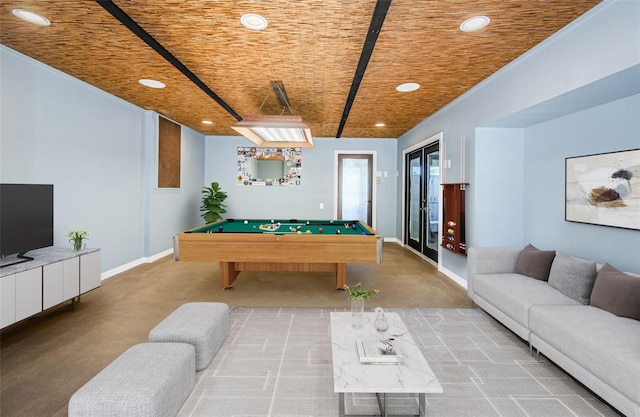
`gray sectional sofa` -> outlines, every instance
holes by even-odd
[[[622,273],[609,265],[604,266],[551,251],[540,251],[530,245],[525,248],[470,248],[468,252],[468,294],[475,303],[583,384],[627,417],[640,417],[640,275]]]

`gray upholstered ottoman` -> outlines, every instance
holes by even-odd
[[[196,371],[207,367],[226,338],[229,331],[228,313],[229,309],[228,304],[212,302],[193,302],[184,304],[177,309],[150,331],[149,336],[149,342],[178,342],[191,344],[195,347],[196,355]]]
[[[160,417],[176,416],[195,385],[195,351],[192,345],[181,343],[144,343],[132,346],[73,394],[69,402],[68,417]]]

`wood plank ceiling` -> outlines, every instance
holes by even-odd
[[[380,0],[377,7],[388,8],[364,73],[352,102],[348,99],[377,3],[372,0],[141,0],[104,1],[3,0],[0,5],[0,40],[2,44],[143,108],[150,109],[206,135],[239,135],[229,127],[237,121],[235,115],[281,115],[282,109],[271,87],[271,81],[283,81],[293,114],[302,116],[315,137],[396,138],[596,5],[599,0]],[[227,105],[227,110],[106,10],[114,5],[130,18],[182,64]],[[52,22],[49,27],[38,27],[21,21],[12,14],[14,8],[28,9],[43,15]],[[491,17],[491,24],[480,32],[464,33],[458,28],[461,22],[475,14]],[[268,19],[268,27],[261,31],[245,29],[239,19],[246,13],[257,13]],[[165,82],[165,89],[151,89],[137,83],[143,77]],[[395,87],[407,81],[421,84],[420,90],[407,93],[396,92]],[[385,122],[385,127],[374,127],[377,122]],[[210,120],[214,124],[204,125],[202,120]]]

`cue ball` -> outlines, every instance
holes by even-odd
[[[336,230],[335,234],[336,232],[336,234],[340,234],[340,230]]]
[[[308,221],[306,221],[306,225],[309,225],[311,223]]]
[[[246,221],[245,219],[244,224],[248,224],[249,223],[247,219]]]
[[[323,228],[319,227],[321,228],[318,229],[319,233],[323,233],[324,229],[323,231]]]

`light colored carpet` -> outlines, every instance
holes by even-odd
[[[427,417],[617,417],[616,413],[553,364],[530,355],[528,345],[479,309],[404,308],[387,310],[399,313],[444,388],[443,394],[427,394]],[[196,387],[180,412],[179,417],[263,417],[336,417],[338,413],[338,396],[333,391],[329,312],[345,309],[293,308],[244,308],[234,307],[230,313],[230,335],[210,365],[198,373]],[[347,413],[369,415],[378,413],[375,395],[347,395]],[[415,396],[392,396],[390,414],[417,414],[417,401]]]

